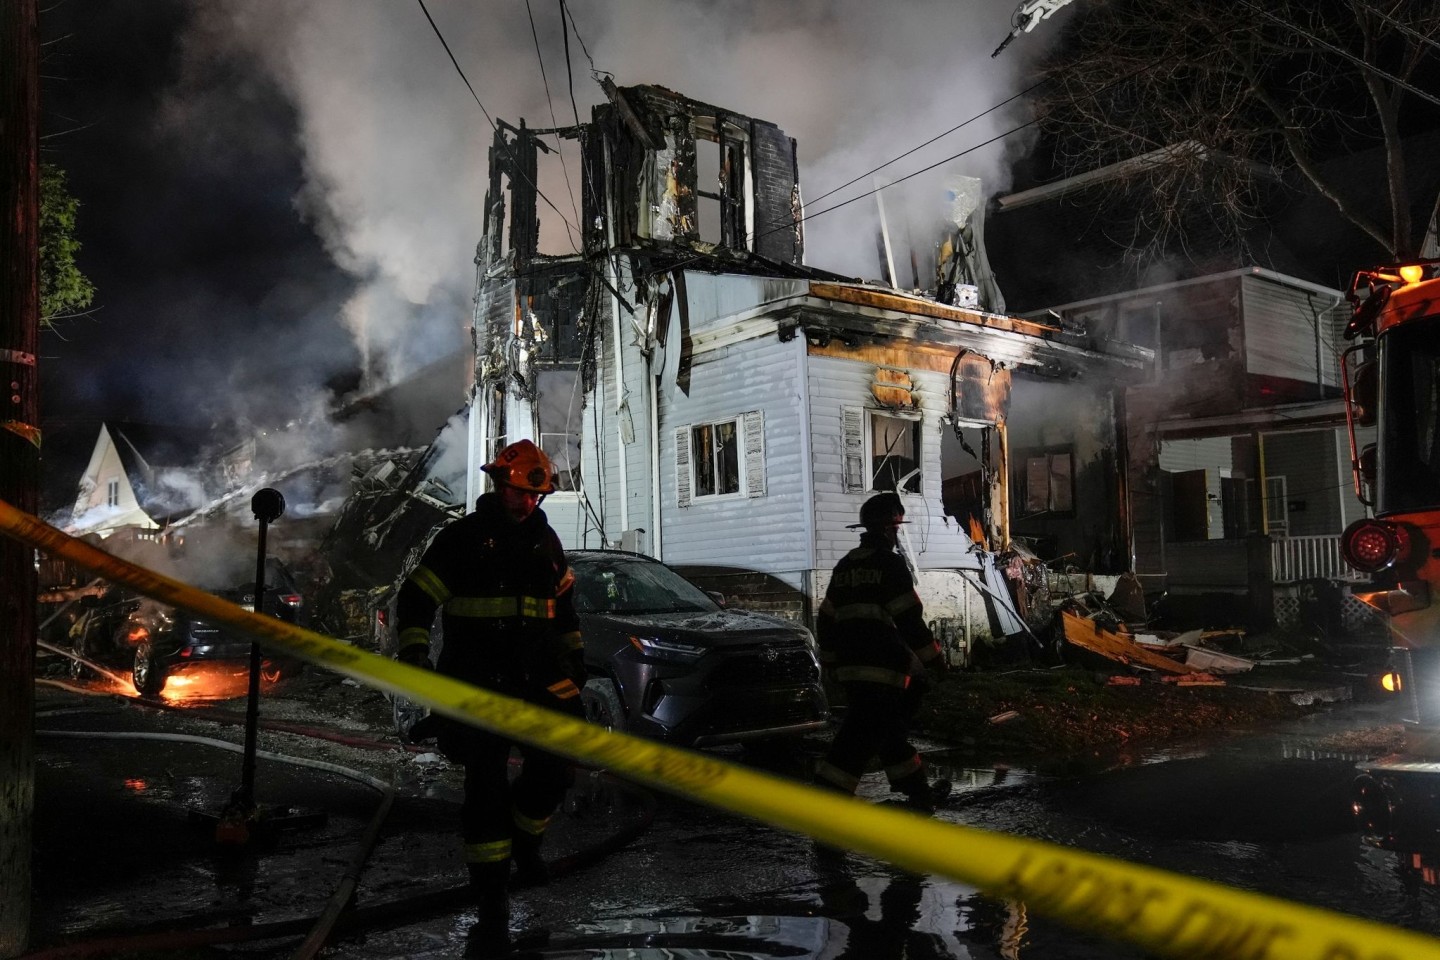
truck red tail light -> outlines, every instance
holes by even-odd
[[[1372,574],[1388,568],[1406,559],[1409,552],[1410,538],[1404,527],[1384,521],[1366,518],[1354,522],[1347,527],[1341,538],[1341,549],[1346,563],[1358,571]]]

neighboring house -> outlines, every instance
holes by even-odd
[[[1317,198],[1277,190],[1273,214],[1258,221],[1249,243],[1265,260],[1220,245],[1192,247],[1193,260],[1155,265],[1140,273],[1124,268],[1123,249],[1104,244],[1094,228],[1110,214],[1097,184],[1126,174],[1125,164],[1094,173],[1018,191],[995,201],[990,216],[991,258],[1022,317],[1057,320],[1091,342],[1119,339],[1156,351],[1151,375],[1125,392],[1135,571],[1162,583],[1171,594],[1230,594],[1244,598],[1255,621],[1292,620],[1310,583],[1358,579],[1340,559],[1339,536],[1348,523],[1366,514],[1353,485],[1339,361],[1350,311],[1343,289],[1355,269],[1384,261],[1383,253]],[[1383,179],[1365,169],[1375,158],[1356,155],[1335,160],[1358,194]],[[1411,187],[1426,212],[1437,186],[1433,163]],[[1064,261],[1032,269],[1034,246],[1069,250]],[[1428,134],[1413,141],[1417,156],[1436,157],[1437,137]]]
[[[172,524],[204,503],[209,494],[200,478],[197,468],[204,440],[196,431],[170,429],[143,424],[108,421],[101,423],[89,460],[79,480],[75,501],[64,529],[73,535],[91,535],[107,538],[123,530],[143,538]]]
[[[652,87],[611,88],[591,123],[557,132],[500,125],[492,150],[488,221],[477,252],[476,383],[471,418],[467,505],[482,488],[480,465],[504,444],[526,436],[538,441],[558,464],[561,488],[543,506],[568,547],[618,546],[652,555],[744,596],[744,581],[778,591],[769,606],[809,621],[834,564],[857,542],[857,509],[876,490],[898,490],[907,509],[904,543],[929,615],[958,643],[1021,630],[995,562],[1019,526],[1042,524],[1048,547],[1081,570],[1112,575],[1129,569],[1123,390],[1148,375],[1149,351],[1118,342],[1082,342],[1054,324],[987,313],[805,268],[796,144],[776,126]],[[542,253],[536,201],[541,134],[578,139],[583,147],[582,254]]]

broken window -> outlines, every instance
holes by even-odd
[[[940,441],[942,506],[945,514],[955,519],[976,543],[985,543],[985,521],[988,514],[991,491],[986,468],[989,452],[991,425],[987,423],[952,422],[941,433]]]
[[[740,487],[737,421],[732,420],[693,427],[691,433],[694,473],[693,495],[697,497],[736,493]]]
[[[675,434],[677,501],[680,506],[689,506],[694,499],[742,494],[747,497],[765,496],[763,414],[759,411],[749,411],[737,417],[678,428]]]
[[[1024,471],[1023,482],[1025,515],[1045,513],[1072,513],[1074,508],[1073,465],[1073,452],[1067,449],[1059,452],[1049,452],[1028,457],[1024,461]]]
[[[696,235],[703,242],[741,251],[749,248],[746,184],[746,149],[748,135],[745,129],[727,120],[711,117],[696,117],[693,122],[696,157]]]
[[[535,405],[536,429],[541,448],[550,459],[555,472],[556,491],[574,491],[579,489],[581,480],[581,437],[583,402],[578,371],[573,369],[548,369],[537,371],[537,395]]]
[[[892,416],[870,411],[869,418],[870,489],[882,491],[899,491],[918,493],[920,489],[920,433],[921,421],[917,418]]]

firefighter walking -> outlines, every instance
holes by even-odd
[[[580,690],[584,677],[581,637],[572,597],[573,580],[560,543],[538,503],[554,489],[551,462],[533,442],[525,439],[504,448],[484,469],[496,487],[478,499],[475,511],[441,529],[402,586],[397,601],[398,658],[413,665],[430,666],[430,632],[437,609],[442,611],[442,635],[435,670],[457,679],[581,718]],[[466,862],[478,909],[471,945],[488,954],[509,950],[509,889],[513,861],[517,883],[543,883],[548,877],[539,849],[547,825],[574,777],[566,759],[436,715],[439,750],[465,767],[461,828]],[[518,745],[524,764],[512,784],[509,777],[509,754]]]
[[[920,705],[926,670],[942,671],[945,667],[940,648],[923,619],[923,609],[904,558],[897,552],[899,526],[906,522],[899,495],[889,492],[870,497],[861,507],[858,527],[863,527],[860,544],[836,564],[816,621],[822,659],[843,686],[848,707],[831,747],[815,772],[819,783],[853,794],[873,757],[877,757],[894,791],[905,795],[911,806],[930,812],[952,791],[949,781],[930,782],[923,759],[908,740],[908,725]]]

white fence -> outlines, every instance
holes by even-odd
[[[1274,582],[1280,583],[1319,578],[1352,581],[1361,581],[1367,579],[1346,565],[1342,558],[1340,548],[1340,534],[1328,535],[1272,538],[1270,545],[1271,553],[1271,569]]]

